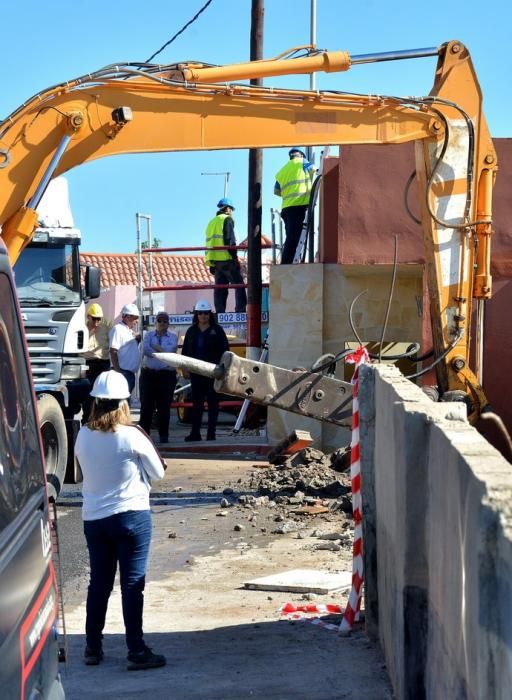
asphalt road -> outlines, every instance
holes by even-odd
[[[154,535],[145,595],[144,621],[147,644],[169,659],[166,667],[152,671],[127,673],[119,588],[115,588],[111,597],[104,638],[105,660],[99,667],[86,667],[82,662],[88,568],[85,541],[82,532],[79,488],[65,488],[58,509],[67,633],[68,661],[62,671],[67,700],[128,700],[150,696],[152,700],[243,700],[250,697],[259,700],[390,700],[392,696],[380,649],[367,639],[360,625],[349,638],[317,625],[280,620],[279,607],[289,600],[303,604],[303,594],[249,590],[243,586],[247,579],[296,568],[330,571],[350,570],[350,548],[343,552],[316,551],[314,532],[340,529],[333,517],[316,516],[304,524],[306,536],[272,534],[276,512],[271,508],[250,509],[236,505],[236,494],[242,491],[249,472],[256,467],[244,460],[169,459],[165,479],[155,486],[152,496]],[[225,487],[234,489],[232,508],[219,508]],[[325,598],[313,597],[318,603],[341,601],[338,593]]]

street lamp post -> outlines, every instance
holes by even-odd
[[[204,175],[223,176],[224,178],[224,195],[223,193],[224,198],[226,198],[228,193],[228,185],[231,172],[202,172],[201,175],[204,176]]]
[[[146,244],[148,248],[152,248],[152,241],[151,228],[152,218],[150,214],[136,213],[137,241],[138,269],[138,300],[139,310],[143,315],[143,295],[142,291],[143,287],[142,258],[141,227],[141,223],[143,220],[146,224],[147,234],[147,242]],[[152,254],[149,252],[148,269],[148,286],[152,287]],[[149,292],[149,310],[150,314],[153,314],[153,293]]]

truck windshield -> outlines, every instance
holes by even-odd
[[[25,248],[15,264],[14,270],[17,292],[21,306],[51,306],[78,305],[81,301],[80,274],[78,252],[77,246],[63,243],[51,244],[46,243],[41,245],[33,244]]]

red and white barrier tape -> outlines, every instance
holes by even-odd
[[[343,613],[343,607],[337,604],[319,604],[297,605],[290,603],[285,603],[280,610],[281,614],[286,615],[296,613],[321,614],[339,614]]]
[[[353,405],[351,451],[351,469],[352,501],[354,525],[353,559],[352,586],[348,602],[344,612],[342,621],[339,627],[339,631],[345,633],[350,631],[354,623],[358,621],[362,597],[363,575],[363,553],[362,520],[361,475],[359,426],[359,402],[358,398],[359,380],[359,368],[369,360],[368,351],[363,347],[359,347],[355,352],[345,358],[346,362],[356,364],[352,380],[353,388]]]
[[[337,604],[319,604],[297,605],[290,603],[285,603],[280,610],[281,615],[285,617],[289,620],[307,622],[332,630],[339,631],[339,624],[334,624],[318,619],[318,615],[333,614],[343,614],[344,607]]]
[[[290,603],[284,604],[279,612],[289,620],[306,621],[343,633],[348,633],[359,619],[362,598],[363,576],[362,503],[359,422],[359,401],[358,397],[359,381],[359,367],[369,361],[368,351],[363,347],[359,347],[355,352],[345,358],[347,362],[355,364],[355,370],[352,378],[353,390],[353,404],[351,450],[351,469],[352,503],[354,523],[352,586],[348,602],[345,608],[336,604],[319,604],[297,605]],[[339,625],[328,623],[312,615],[342,614],[343,618]]]

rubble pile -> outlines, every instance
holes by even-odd
[[[307,447],[297,453],[278,460],[280,463],[272,465],[267,469],[252,473],[249,485],[251,489],[257,490],[260,495],[279,505],[314,505],[320,502],[332,511],[352,512],[350,475],[347,470],[350,464],[350,448],[344,448],[328,454],[311,447]],[[244,498],[251,498],[242,496],[238,500],[243,505]]]

